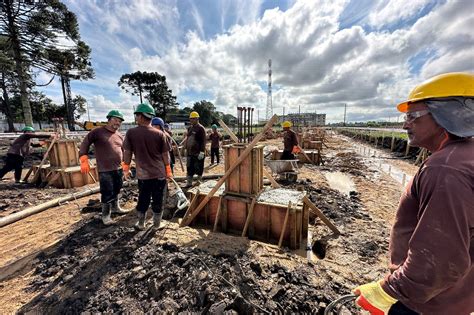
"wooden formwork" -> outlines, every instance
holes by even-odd
[[[249,196],[258,194],[263,188],[263,145],[258,145],[253,148],[251,152],[228,177],[225,182],[225,191],[227,194],[231,194],[243,196]],[[246,144],[233,144],[231,145],[224,146],[225,170],[229,169],[230,166],[233,165],[238,158],[246,148]]]
[[[282,239],[282,244],[292,249],[297,249],[304,245],[303,240],[307,238],[309,219],[309,208],[302,201],[297,203],[288,210],[288,206],[286,205],[261,201],[256,201],[251,211],[252,197],[240,197],[223,193],[214,195],[202,211],[196,216],[191,225],[202,225],[210,227],[215,225],[219,204],[221,201],[219,218],[217,224],[217,230],[226,233],[238,235],[242,235],[250,212],[251,216],[248,223],[248,228],[244,234],[250,238],[270,243],[278,244],[284,226],[284,222],[287,211],[289,211],[288,219]],[[201,193],[197,196],[198,200],[195,204],[199,204],[205,197],[206,193]],[[196,192],[190,192],[191,201],[195,197]],[[190,209],[191,214],[194,209]]]
[[[98,172],[96,166],[92,165],[90,168],[90,174],[82,174],[80,170],[80,166],[75,166],[62,168],[54,167],[48,164],[49,165],[43,165],[39,171],[40,175],[41,182],[48,183],[48,185],[59,188],[69,188],[80,187],[88,184],[92,184],[98,181]],[[38,166],[33,166],[34,172],[38,171]]]
[[[50,163],[52,167],[66,167],[75,166],[79,165],[79,153],[77,145],[77,140],[73,139],[58,139],[53,145],[50,152],[48,158],[49,156]],[[49,140],[48,144],[49,146],[51,142]]]
[[[296,155],[300,163],[309,163],[317,165],[320,165],[322,160],[321,154],[321,150],[305,150],[306,156],[304,154],[298,154]],[[272,152],[272,158],[273,160],[277,160],[281,159],[281,156],[283,152],[283,150],[277,150]],[[311,160],[311,161],[306,157],[307,155]]]

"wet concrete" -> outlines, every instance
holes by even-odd
[[[268,203],[282,205],[287,206],[291,200],[292,205],[301,204],[303,198],[306,194],[306,192],[287,189],[281,188],[276,189],[268,189],[264,191],[258,196],[257,201],[258,202]]]

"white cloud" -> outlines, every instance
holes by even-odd
[[[368,18],[369,24],[377,28],[381,28],[384,26],[392,24],[397,22],[401,20],[405,20],[414,16],[420,12],[423,8],[433,0],[382,0],[375,7],[370,14]]]

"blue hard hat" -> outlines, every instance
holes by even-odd
[[[162,130],[164,130],[164,123],[163,119],[162,119],[158,117],[154,117],[151,122],[152,125],[154,126],[159,125]]]

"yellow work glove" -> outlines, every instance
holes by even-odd
[[[90,168],[88,156],[86,155],[84,155],[80,157],[80,165],[81,173],[86,174],[90,172]]]
[[[356,305],[368,311],[373,315],[383,315],[387,314],[392,305],[398,301],[392,297],[382,289],[380,282],[374,282],[362,285],[358,287],[353,290],[354,294],[359,295],[356,301]]]
[[[168,178],[172,178],[173,176],[170,164],[169,164],[165,166],[166,172],[166,177]]]
[[[130,177],[130,165],[125,163],[126,162],[122,162],[121,164],[123,172],[123,176],[125,180],[128,180]]]

